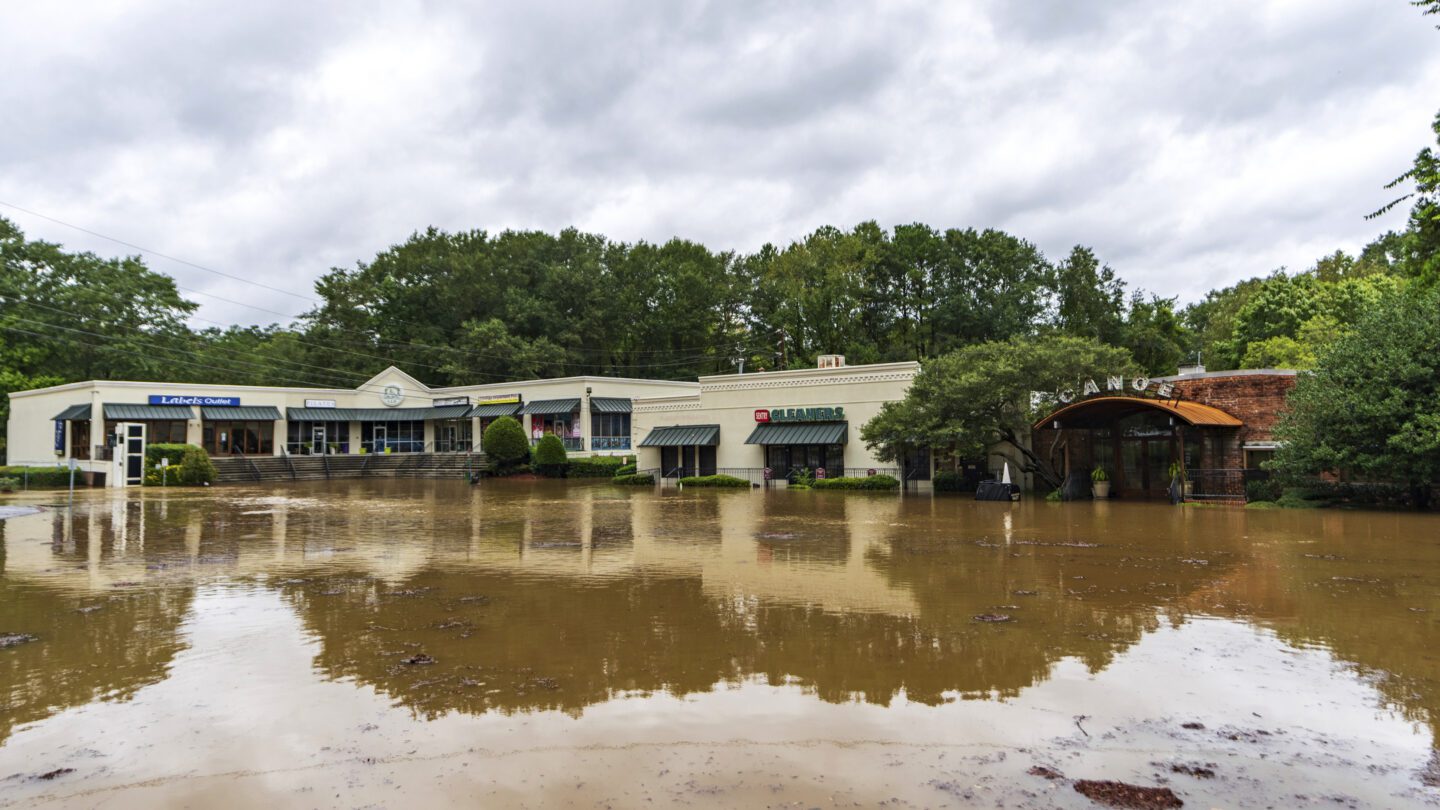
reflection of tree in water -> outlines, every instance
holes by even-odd
[[[67,708],[87,704],[97,699],[126,700],[142,687],[164,680],[173,657],[184,645],[177,632],[193,598],[193,588],[126,588],[115,593],[81,595],[29,584],[18,584],[0,576],[0,630],[30,634],[39,640],[0,651],[0,683],[3,687],[3,709],[0,713],[0,741],[6,740],[17,726],[37,721]]]
[[[1440,530],[1434,516],[1393,513],[1328,511],[1300,516],[1266,514],[1267,529],[1251,531],[1257,547],[1255,563],[1234,573],[1217,592],[1197,600],[1196,609],[1241,616],[1272,628],[1280,638],[1300,648],[1321,646],[1346,663],[1382,694],[1387,707],[1411,722],[1430,726],[1433,740],[1440,744],[1440,546],[1433,539]]]
[[[939,574],[942,560],[900,557],[887,572],[916,590],[924,609],[918,617],[874,612],[835,612],[798,604],[747,598],[726,599],[705,593],[701,577],[680,575],[577,578],[484,571],[424,571],[397,586],[362,577],[286,585],[303,618],[324,642],[316,664],[332,678],[350,677],[375,686],[426,716],[459,711],[562,709],[573,713],[622,693],[665,691],[679,695],[710,690],[715,684],[759,677],[772,684],[799,683],[824,700],[887,703],[903,691],[909,699],[935,705],[957,691],[963,696],[1012,695],[1042,679],[1060,656],[1079,656],[1096,668],[1157,623],[1157,597],[1143,573],[1113,583],[1125,598],[1098,599],[1041,593],[1020,609],[1003,608],[1016,582],[1061,581],[1059,558],[1039,553],[1024,560],[988,553],[975,555],[955,571]],[[1192,589],[1214,572],[1184,571],[1184,581],[1164,584],[1166,594]],[[977,623],[972,616],[1004,609],[1016,614],[1019,620],[1008,624]],[[403,663],[420,655],[434,657],[436,663]]]

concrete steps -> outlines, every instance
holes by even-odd
[[[252,483],[257,481],[350,479],[364,477],[424,479],[464,479],[473,471],[484,469],[487,465],[483,455],[417,453],[331,456],[252,457],[230,456],[212,458],[218,472],[217,483]]]

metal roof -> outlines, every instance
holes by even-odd
[[[106,420],[188,420],[194,417],[190,406],[165,406],[161,405],[105,403],[102,409]]]
[[[544,415],[567,414],[579,409],[580,398],[570,398],[568,399],[542,400],[532,401],[526,404],[521,412],[523,414]]]
[[[638,445],[642,447],[697,446],[714,446],[719,444],[720,425],[712,424],[706,425],[680,425],[654,428]]]
[[[1148,410],[1157,410],[1168,414],[1182,421],[1187,425],[1207,427],[1239,427],[1244,424],[1241,420],[1218,408],[1197,402],[1185,400],[1159,400],[1125,396],[1102,396],[1076,402],[1061,408],[1034,424],[1034,429],[1042,429],[1059,420],[1063,426],[1084,427],[1096,421],[1104,421]],[[1077,424],[1064,425],[1067,420]]]
[[[87,403],[69,406],[53,418],[55,420],[84,421],[89,421],[91,412],[91,405]]]
[[[632,400],[628,398],[590,397],[590,408],[593,413],[632,413]]]
[[[466,414],[471,417],[492,418],[503,416],[513,416],[521,409],[522,403],[518,402],[508,402],[504,403],[492,403],[476,405]]]
[[[208,421],[271,421],[283,419],[280,413],[274,406],[247,406],[229,407],[201,406],[201,413],[202,419]]]
[[[747,439],[745,444],[774,445],[843,444],[847,442],[848,422],[835,422],[783,423],[759,423]]]
[[[287,408],[287,420],[294,421],[382,421],[386,422],[432,420],[464,418],[470,409],[468,404],[426,408],[382,408],[376,409],[354,408]]]

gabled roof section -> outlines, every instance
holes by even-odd
[[[397,376],[401,379],[398,382],[404,390],[405,395],[428,395],[432,389],[427,385],[395,366],[392,365],[356,388],[356,390],[367,391],[380,391],[389,380],[387,378]]]

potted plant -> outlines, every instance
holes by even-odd
[[[1171,477],[1172,481],[1179,481],[1182,487],[1183,496],[1187,498],[1191,497],[1193,493],[1193,484],[1189,481],[1184,465],[1179,461],[1175,461],[1170,464],[1168,472]]]
[[[1093,496],[1097,499],[1104,499],[1109,497],[1110,493],[1110,483],[1108,475],[1103,467],[1097,465],[1091,473]]]

